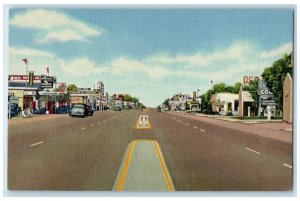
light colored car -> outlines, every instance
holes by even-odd
[[[76,106],[75,104],[71,110],[69,115],[72,117],[75,116],[79,116],[83,117],[85,116],[85,112],[84,107],[83,105],[77,104]]]

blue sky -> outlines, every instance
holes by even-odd
[[[50,74],[57,76],[58,82],[74,83],[79,87],[91,87],[99,80],[104,81],[106,91],[110,93],[129,93],[137,97],[148,106],[157,106],[166,98],[178,92],[192,94],[192,90],[200,89],[203,93],[209,88],[210,79],[215,83],[224,82],[229,85],[242,81],[243,75],[260,75],[265,67],[271,66],[273,62],[281,57],[283,53],[291,53],[293,46],[293,10],[289,9],[11,9],[9,24],[9,74],[21,74],[25,71],[22,58],[27,57],[29,61],[29,69],[34,70],[36,75],[45,73],[45,67],[50,67]]]

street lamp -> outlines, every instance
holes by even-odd
[[[212,80],[210,81],[211,85],[211,90],[213,87],[213,81]]]

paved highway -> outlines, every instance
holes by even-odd
[[[159,112],[150,109],[146,111],[136,110],[124,110],[120,112],[108,111],[95,112],[94,116],[85,118],[72,118],[66,115],[59,118],[53,118],[29,124],[21,123],[9,125],[8,138],[8,188],[12,190],[80,190],[119,191],[123,190],[132,191],[228,191],[257,191],[292,190],[292,144],[290,143],[251,134],[251,125],[246,132],[240,129],[225,127],[221,125],[190,118],[186,115],[170,112]],[[150,129],[136,129],[135,126],[140,114],[148,115],[151,125]]]

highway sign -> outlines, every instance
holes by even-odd
[[[140,128],[144,128],[148,127],[148,116],[146,115],[140,115],[139,120],[139,126]]]

